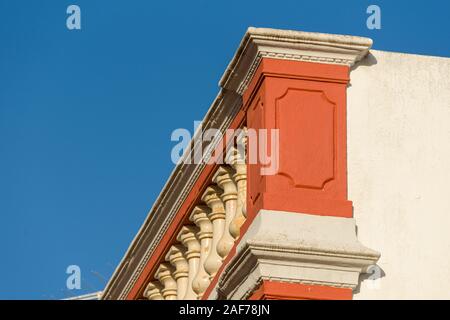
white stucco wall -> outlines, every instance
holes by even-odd
[[[359,292],[355,294],[354,299],[450,299],[450,62],[450,58],[443,58],[376,51],[372,50],[371,55],[351,72],[351,85],[348,90],[348,171],[349,199],[353,201],[359,240],[365,245],[380,252],[381,258],[378,263],[384,274],[378,282],[363,281]]]

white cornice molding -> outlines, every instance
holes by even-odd
[[[249,27],[239,47],[221,79],[219,85],[224,88],[234,91],[240,94],[244,92],[252,78],[262,58],[270,58],[323,63],[353,66],[358,61],[365,57],[372,45],[372,40],[368,38],[353,36],[316,33],[297,31]]]
[[[278,211],[261,210],[248,230],[238,244],[236,254],[224,269],[218,283],[208,299],[224,299],[231,300],[248,298],[260,284],[263,280],[320,285],[354,289],[358,284],[360,274],[366,272],[369,267],[375,264],[380,257],[379,253],[365,247],[357,240],[354,219],[349,218],[327,217]]]

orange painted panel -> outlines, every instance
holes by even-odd
[[[261,164],[248,164],[248,215],[253,216],[261,209],[280,210],[313,214],[346,217],[352,217],[352,204],[347,198],[346,127],[346,89],[348,81],[348,68],[343,66],[270,59],[263,59],[244,96],[244,108],[247,113],[247,127],[253,129],[268,129],[267,135],[270,136],[270,130],[279,129],[279,168],[275,175],[261,175]],[[249,158],[253,152],[249,149]]]
[[[314,189],[323,189],[326,183],[334,179],[335,133],[335,104],[328,99],[323,91],[311,91],[293,88],[287,88],[286,93],[276,99],[275,106],[276,128],[280,129],[280,152],[283,156],[279,170],[279,175],[287,179],[288,187]]]

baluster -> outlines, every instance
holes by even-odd
[[[143,296],[149,300],[164,300],[164,299],[161,293],[162,287],[160,283],[155,281],[151,282],[149,282],[144,292]]]
[[[197,300],[197,294],[193,291],[192,284],[194,278],[198,271],[200,255],[200,244],[196,236],[199,230],[196,226],[183,226],[178,235],[177,240],[179,241],[187,248],[186,257],[188,261],[189,268],[188,277],[188,283],[186,293],[183,299],[186,300]]]
[[[230,167],[226,166],[221,166],[214,175],[213,180],[223,191],[220,197],[225,206],[225,229],[221,238],[218,243],[217,248],[217,252],[222,259],[226,257],[232,248],[234,244],[234,239],[230,232],[230,226],[231,222],[235,215],[236,210],[237,190],[235,183],[232,178],[235,170]]]
[[[217,186],[209,186],[205,191],[202,197],[202,199],[212,211],[208,215],[208,216],[213,226],[213,235],[210,252],[205,262],[205,268],[206,272],[210,275],[210,279],[215,276],[222,263],[222,259],[217,252],[217,245],[222,236],[224,232],[225,220],[225,211],[221,198],[220,200],[221,189]]]
[[[197,235],[200,242],[200,254],[199,269],[196,276],[194,278],[192,285],[194,291],[198,296],[200,300],[205,291],[208,287],[210,283],[210,278],[209,274],[205,271],[205,262],[209,254],[211,248],[213,235],[212,224],[208,217],[210,210],[207,206],[196,206],[193,210],[190,216],[190,221],[194,222],[200,230]]]
[[[188,263],[185,256],[186,254],[186,250],[183,246],[179,245],[173,245],[171,247],[166,255],[165,259],[171,263],[175,268],[173,275],[176,281],[177,285],[177,299],[180,300],[184,298],[188,285],[188,269],[189,271]]]
[[[170,264],[166,263],[161,263],[156,272],[155,277],[160,281],[164,288],[161,291],[163,296],[165,300],[176,300],[177,296],[177,286],[176,282],[173,277],[173,272],[174,272],[173,268]]]
[[[237,149],[233,149],[233,154],[229,161],[231,165],[235,170],[235,175],[234,173],[233,178],[237,185],[238,194],[237,203],[236,213],[230,225],[230,233],[235,239],[239,237],[240,233],[240,229],[246,219],[246,212],[247,178],[245,156],[240,154]]]

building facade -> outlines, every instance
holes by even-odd
[[[450,201],[446,196],[446,183],[449,179],[450,142],[450,59],[394,53],[371,50],[372,42],[369,38],[269,29],[249,28],[220,81],[220,89],[202,123],[162,191],[103,293],[102,299],[194,300],[199,299],[354,299],[450,298],[450,237],[446,231],[450,228]]]

